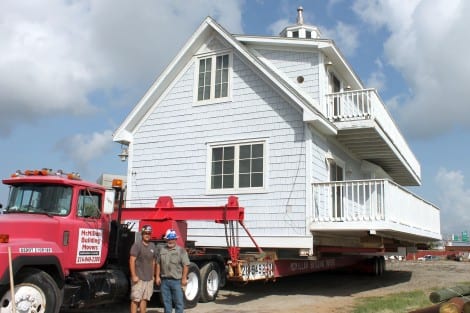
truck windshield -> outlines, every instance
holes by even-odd
[[[50,184],[22,184],[18,185],[12,186],[8,203],[8,205],[5,209],[5,213],[21,212],[30,213],[41,213],[51,215],[57,215],[64,216],[69,214],[71,205],[72,191],[72,187]]]

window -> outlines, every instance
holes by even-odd
[[[12,187],[8,205],[6,209],[7,212],[16,212],[35,213],[53,215],[59,215],[64,216],[69,214],[72,194],[72,188],[67,186],[58,185],[52,184],[48,185],[39,183],[37,184],[19,184]]]
[[[77,215],[81,217],[90,218],[99,218],[101,214],[101,195],[96,193],[91,192],[88,190],[81,190],[78,201],[78,210]]]
[[[229,54],[213,56],[199,59],[198,80],[198,84],[197,101],[204,101],[214,99],[227,98],[229,95],[229,80],[230,58]]]
[[[211,155],[210,190],[216,190],[232,189],[239,190],[244,190],[264,188],[265,170],[264,143],[246,143],[241,144],[211,147]]]

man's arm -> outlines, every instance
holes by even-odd
[[[188,267],[188,265],[183,265],[182,278],[181,282],[182,286],[186,286],[187,284]]]
[[[159,262],[154,263],[156,264],[155,269],[155,281],[158,286],[160,286],[161,282],[160,273],[160,266]]]
[[[136,261],[136,257],[131,255],[129,259],[129,266],[131,278],[131,280],[133,283],[137,283],[139,280],[139,278],[136,273],[135,265]]]

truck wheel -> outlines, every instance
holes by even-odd
[[[35,269],[26,269],[16,277],[16,284],[14,289],[16,304],[16,311],[28,313],[57,313],[60,311],[61,301],[61,293],[57,285],[51,276],[45,272]],[[10,290],[9,288],[0,300],[0,313],[8,313],[13,312],[13,305]]]
[[[194,308],[197,304],[199,300],[200,296],[200,282],[201,278],[199,269],[195,263],[190,263],[188,270],[188,282],[186,287],[184,291],[184,300],[186,309]]]
[[[200,271],[201,275],[201,294],[200,301],[205,302],[214,301],[216,297],[219,290],[220,282],[220,273],[218,264],[214,262],[209,262],[202,267]]]

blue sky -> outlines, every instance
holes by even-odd
[[[5,178],[18,169],[49,168],[80,172],[84,179],[95,181],[102,173],[124,174],[127,166],[117,158],[121,146],[112,142],[112,134],[206,16],[211,16],[230,32],[238,34],[277,35],[285,26],[295,24],[297,6],[303,6],[305,22],[320,27],[323,37],[333,39],[366,86],[377,89],[421,164],[423,186],[411,190],[441,208],[441,227],[444,235],[470,230],[470,164],[467,160],[470,152],[470,68],[468,32],[470,28],[470,2],[463,0],[390,0],[386,1],[360,0],[311,0],[307,1],[267,0],[193,0],[142,0],[137,2],[120,0],[46,1],[2,0],[0,4],[0,140],[2,148],[0,176]],[[0,204],[7,201],[8,188],[0,187]]]

